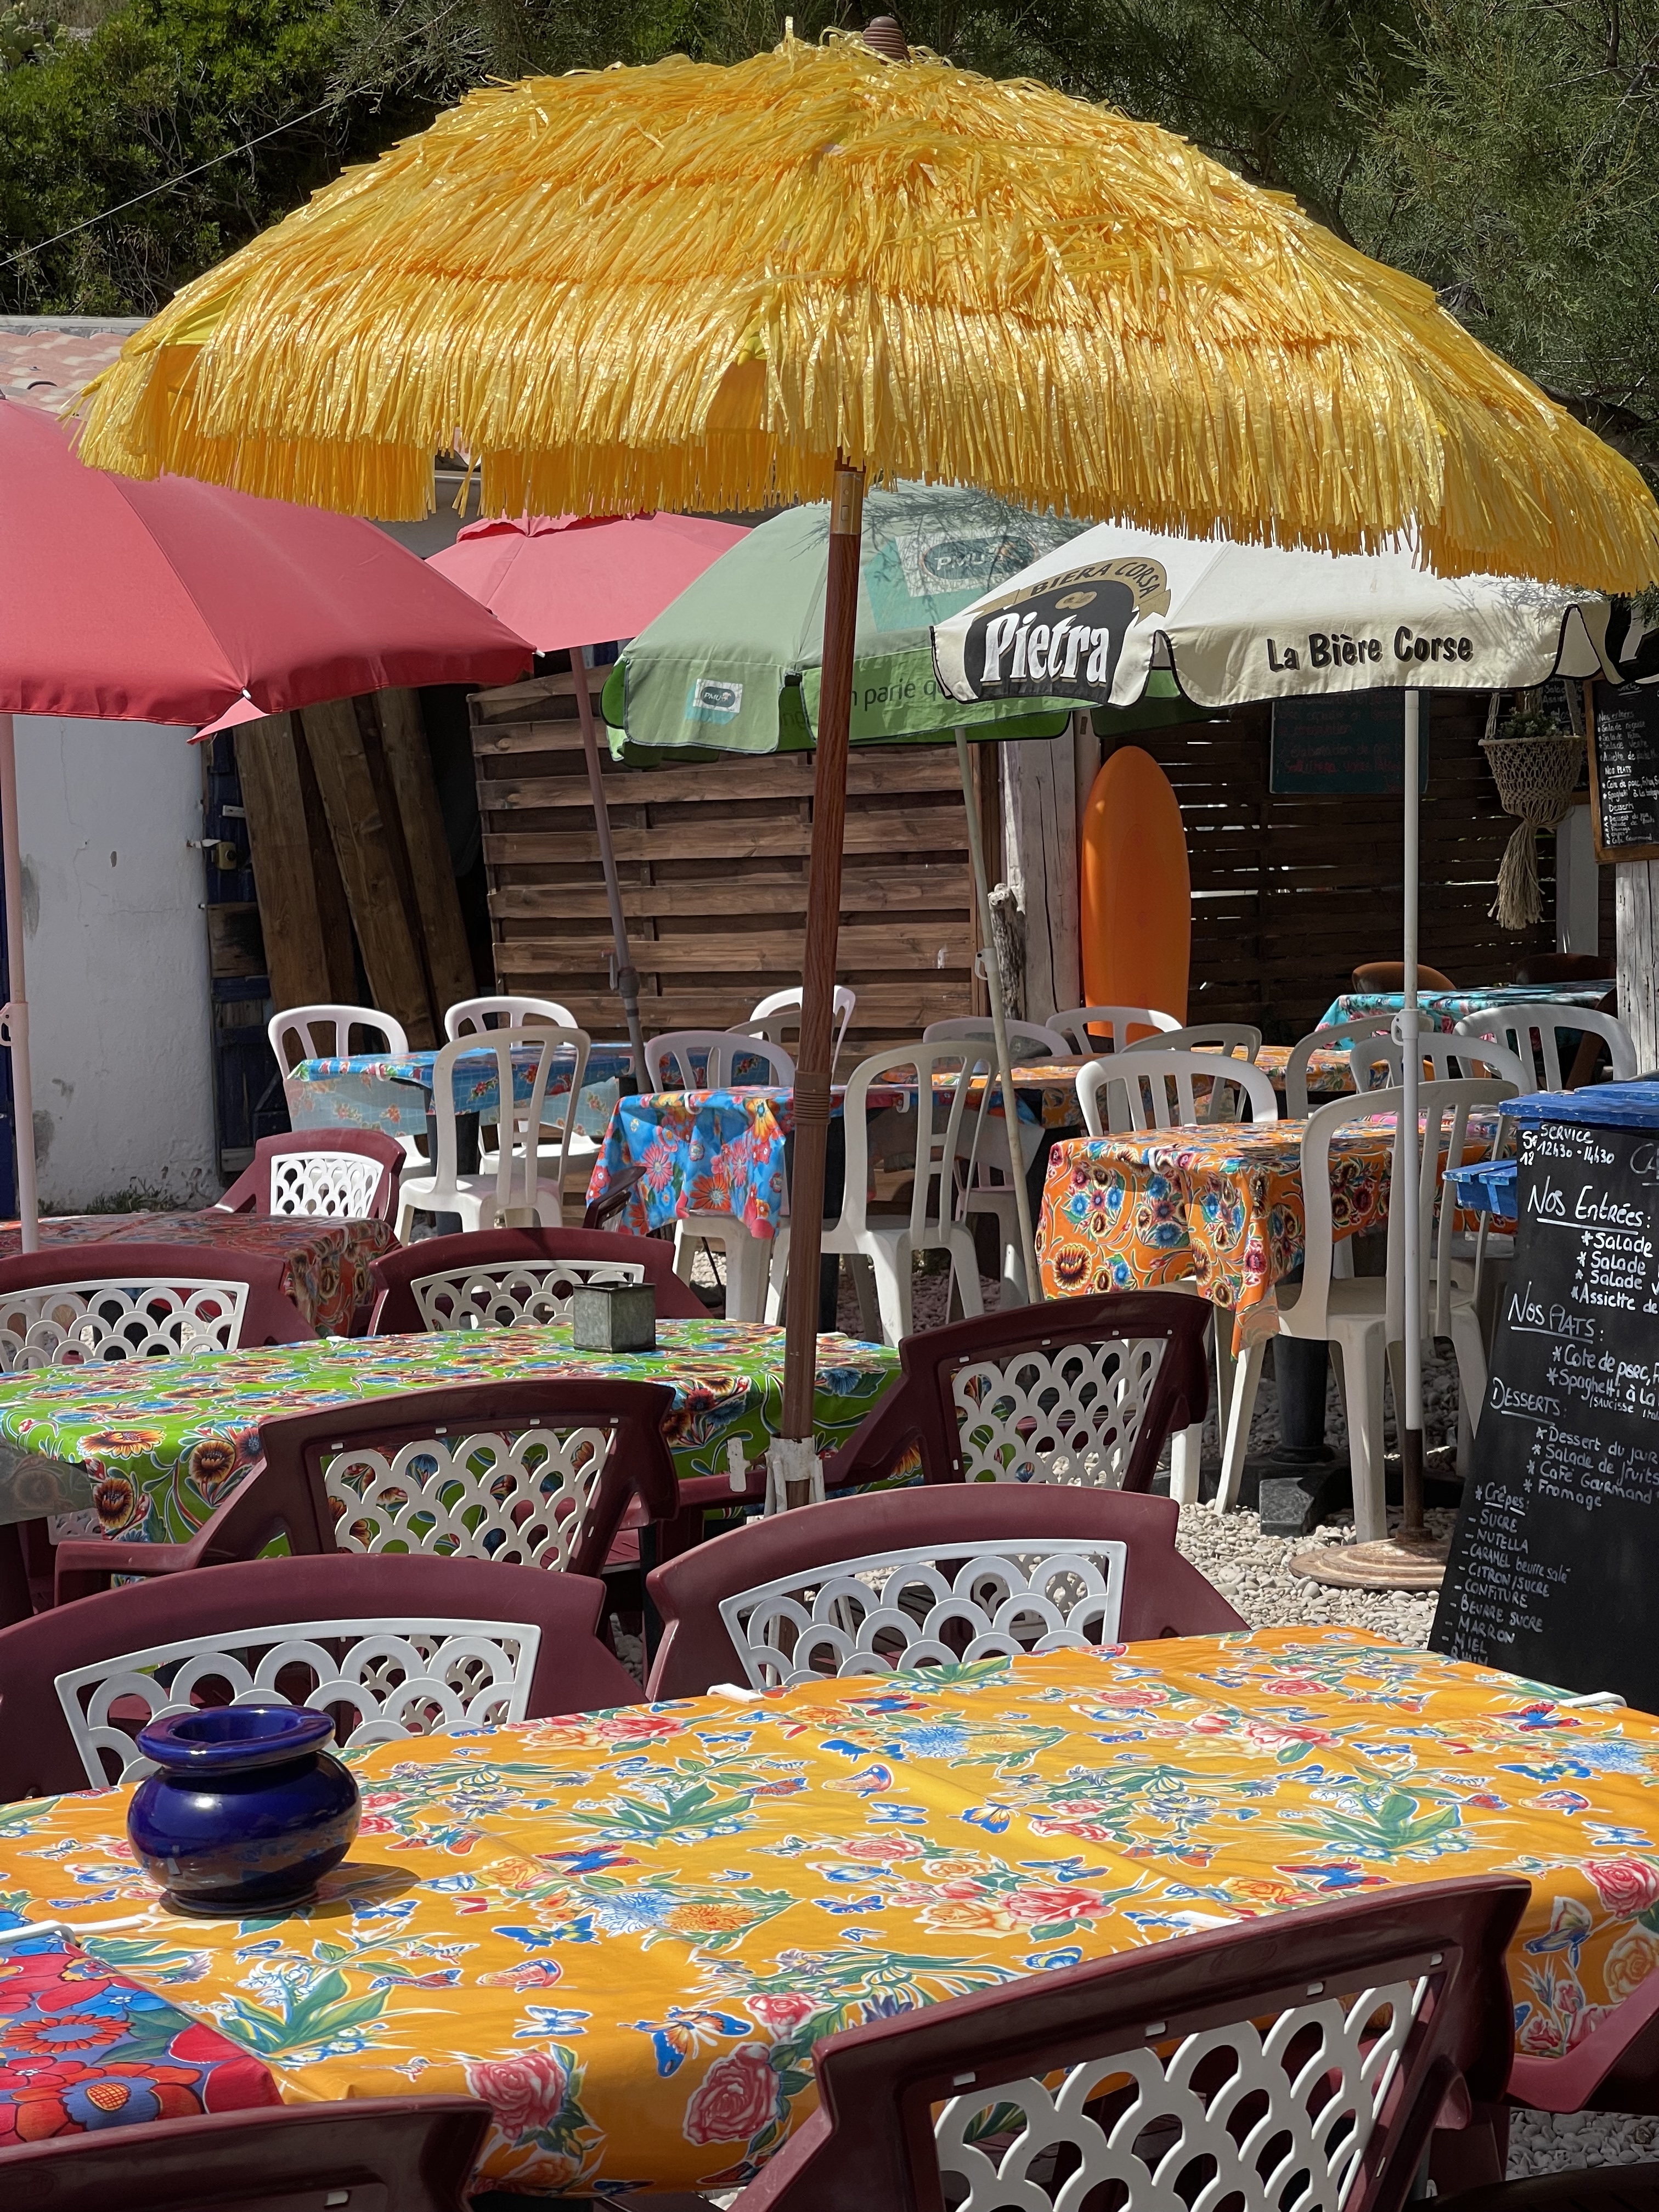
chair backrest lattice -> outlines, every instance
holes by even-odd
[[[1004,1025],[1012,1066],[1036,1064],[1055,1059],[1066,1060],[1073,1056],[1070,1038],[1056,1026],[1011,1018]],[[928,1024],[923,1031],[923,1042],[931,1042],[951,1039],[994,1048],[994,1027],[989,1017],[951,1017]]]
[[[239,1347],[249,1298],[248,1283],[173,1275],[163,1280],[94,1278],[0,1293],[0,1373],[21,1373],[49,1367],[118,1362]]]
[[[1484,1010],[1457,1022],[1456,1035],[1495,1042],[1516,1057],[1528,1077],[1525,1088],[1554,1091],[1563,1089],[1572,1062],[1564,1070],[1560,1043],[1563,1036],[1573,1039],[1574,1053],[1582,1036],[1594,1035],[1607,1042],[1612,1079],[1629,1080],[1638,1074],[1637,1053],[1628,1031],[1615,1015],[1554,1003],[1544,1002]]]
[[[345,1004],[315,1004],[281,1010],[267,1024],[268,1041],[284,1078],[301,1060],[350,1057],[352,1030],[365,1032],[373,1041],[367,1048],[398,1058],[408,1054],[409,1044],[404,1027],[393,1018],[373,1008]]]
[[[523,1719],[540,1644],[540,1628],[533,1624],[465,1619],[392,1617],[355,1620],[314,1620],[167,1643],[58,1674],[53,1686],[90,1783],[100,1789],[139,1778],[155,1769],[137,1751],[130,1717],[134,1703],[144,1709],[139,1725],[203,1705],[301,1705],[335,1715],[337,1743],[354,1748],[419,1735]]]
[[[1045,1024],[1068,1039],[1072,1053],[1083,1058],[1124,1050],[1133,1040],[1129,1032],[1152,1033],[1152,1041],[1179,1030],[1183,1025],[1171,1015],[1151,1008],[1123,1006],[1085,1006],[1054,1013]]]
[[[409,1551],[554,1569],[568,1567],[586,1528],[591,1506],[616,1442],[614,1427],[592,1424],[458,1434],[445,1428],[398,1442],[361,1442],[323,1450],[321,1461],[327,1499],[336,1515],[335,1541],[341,1552],[373,1553]]]
[[[1079,1073],[1077,1096],[1089,1135],[1187,1127],[1242,1118],[1240,1109],[1248,1103],[1250,1121],[1261,1124],[1278,1121],[1278,1101],[1269,1078],[1249,1062],[1215,1050],[1176,1048],[1152,1050],[1139,1042],[1107,1059],[1097,1060]]]
[[[762,1036],[750,1036],[744,1031],[687,1030],[665,1032],[647,1041],[645,1048],[648,1081],[653,1090],[716,1091],[738,1085],[792,1087],[795,1078],[794,1060],[780,1045]]]
[[[268,1212],[272,1216],[301,1216],[348,1219],[369,1219],[386,1172],[379,1161],[360,1152],[276,1152],[271,1155]]]
[[[414,1278],[410,1285],[423,1328],[429,1332],[560,1324],[568,1321],[571,1299],[579,1288],[635,1285],[647,1279],[643,1265],[631,1261],[571,1260],[544,1262],[502,1261]]]
[[[955,1366],[949,1379],[956,1411],[962,1479],[967,1481],[1059,1483],[1084,1487],[1121,1488],[1133,1455],[1169,1344],[1164,1338],[1069,1340],[1049,1346],[1031,1346]]]
[[[957,1543],[878,1553],[805,1569],[724,1598],[719,1611],[754,1688],[776,1688],[832,1676],[851,1676],[1064,1649],[1086,1649],[1116,1640],[1127,1546],[1115,1540],[1090,1543],[1010,1536],[994,1546]]]
[[[540,998],[506,994],[489,994],[459,1002],[447,1009],[444,1018],[446,1041],[489,1032],[496,1028],[514,1029],[544,1024],[573,1030],[580,1026],[573,1012],[559,1002]]]
[[[1138,2047],[1109,2047],[1068,2065],[1060,2075],[980,2082],[945,2100],[932,2130],[943,2201],[949,2212],[986,2212],[1100,2203],[1243,2208],[1243,2212],[1344,2212],[1362,2175],[1366,2150],[1395,2085],[1401,2056],[1430,1990],[1427,1977],[1328,1993],[1316,1983],[1303,2002],[1263,2015],[1212,2024],[1185,2033],[1158,2022]]]

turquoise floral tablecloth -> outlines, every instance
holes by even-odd
[[[1426,1026],[1450,1032],[1460,1021],[1474,1013],[1519,1004],[1553,1004],[1592,1007],[1616,987],[1613,978],[1602,981],[1558,985],[1520,985],[1481,987],[1449,993],[1419,992],[1419,1005]],[[1403,1009],[1403,993],[1346,993],[1337,997],[1321,1018],[1319,1026],[1323,1027]]]
[[[729,1443],[738,1441],[747,1461],[757,1460],[781,1426],[784,1330],[713,1319],[659,1322],[656,1353],[605,1355],[574,1350],[568,1326],[384,1336],[40,1372],[0,1382],[0,1443],[88,1468],[96,1478],[98,1513],[104,1533],[140,1541],[185,1540],[243,1478],[259,1453],[260,1424],[280,1417],[421,1389],[480,1382],[591,1374],[667,1383],[678,1401],[665,1431],[680,1477],[727,1474]],[[819,1336],[814,1422],[822,1450],[843,1443],[897,1376],[897,1353],[890,1348],[830,1334]]]
[[[84,1940],[98,1955],[266,2061],[286,2101],[471,2093],[492,2107],[483,2178],[500,2189],[611,2202],[636,2188],[721,2194],[745,2184],[814,2108],[813,2044],[860,2023],[1201,1930],[1396,1885],[1498,1874],[1524,1876],[1532,1893],[1508,1953],[1517,2047],[1550,2057],[1580,2041],[1659,1964],[1659,1722],[1636,1711],[1571,1711],[1540,1686],[1346,1628],[1283,1628],[819,1683],[741,1704],[719,1696],[386,1743],[353,1756],[365,1812],[356,1844],[314,1906],[282,1917],[188,1923],[167,1911],[129,1854],[122,1790],[12,1805],[0,1827],[0,1911],[137,1922]]]
[[[292,1126],[295,1130],[342,1127],[371,1128],[398,1137],[426,1134],[435,1052],[423,1049],[400,1055],[374,1054],[302,1060],[285,1079],[284,1090]],[[625,1081],[632,1081],[629,1048],[601,1045],[591,1048],[577,1114],[577,1126],[597,1139]],[[454,1066],[453,1088],[457,1114],[479,1114],[488,1120],[499,1109],[498,1062],[493,1051],[460,1056]],[[514,1054],[515,1099],[528,1101],[538,1056],[532,1050]],[[557,1097],[569,1091],[572,1068],[569,1055],[562,1053],[555,1061],[546,1095]]]

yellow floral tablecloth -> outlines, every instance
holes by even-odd
[[[356,1759],[366,1808],[359,1843],[315,1908],[278,1922],[191,1923],[162,1911],[126,1853],[124,1791],[0,1808],[0,1913],[87,1922],[149,1910],[142,1927],[86,1939],[95,1953],[261,2055],[291,2101],[471,2089],[495,2111],[484,2171],[499,2182],[581,2195],[636,2185],[720,2190],[738,2185],[811,2109],[813,2040],[862,2020],[1185,1932],[1378,1885],[1502,1870],[1526,1875],[1534,1890],[1510,1958],[1520,2046],[1546,2056],[1565,2049],[1642,1979],[1659,1956],[1659,1721],[1632,1711],[1563,1711],[1534,1685],[1346,1630],[1303,1627],[826,1684],[743,1702],[719,1698],[380,1746]]]

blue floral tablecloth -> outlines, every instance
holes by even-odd
[[[1419,996],[1419,1009],[1426,1025],[1449,1032],[1471,1014],[1514,1005],[1551,1004],[1593,1007],[1617,987],[1613,979],[1554,985],[1520,985],[1480,987],[1450,993],[1421,992]],[[1379,1013],[1401,1012],[1405,1003],[1403,992],[1347,993],[1338,996],[1321,1017],[1318,1026],[1322,1028]]]
[[[396,1137],[426,1134],[436,1052],[424,1049],[400,1055],[370,1054],[310,1060],[298,1063],[283,1082],[292,1127],[295,1130],[344,1127],[376,1129]],[[590,1050],[576,1126],[597,1139],[602,1133],[624,1081],[632,1081],[632,1055],[626,1045],[599,1045]],[[459,1057],[453,1070],[453,1097],[457,1114],[479,1114],[488,1120],[499,1110],[498,1064],[495,1052],[482,1050]],[[523,1104],[529,1097],[538,1055],[527,1049],[514,1055],[515,1099]],[[560,1054],[549,1079],[548,1097],[562,1097],[570,1087],[572,1064],[568,1054]]]

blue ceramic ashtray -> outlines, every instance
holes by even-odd
[[[320,1877],[343,1860],[357,1832],[361,1811],[359,1788],[348,1769],[328,1751],[334,1724],[326,1714],[285,1704],[232,1705],[176,1714],[153,1722],[137,1735],[138,1750],[159,1768],[139,1785],[128,1808],[128,1835],[138,1859],[175,1909],[214,1917],[283,1911],[310,1900]]]

